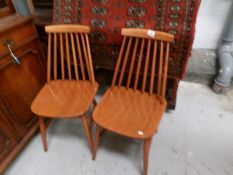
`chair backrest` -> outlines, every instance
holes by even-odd
[[[142,92],[149,92],[149,94],[155,93],[163,97],[165,97],[166,86],[169,56],[169,43],[175,39],[173,35],[163,32],[156,31],[152,30],[131,28],[122,28],[121,33],[124,37],[121,47],[116,65],[112,83],[112,86],[126,86],[127,88],[131,88],[139,90]]]
[[[47,73],[47,82],[50,82],[52,80],[62,79],[63,80],[67,79],[70,80],[74,79],[79,80],[90,80],[94,85],[94,75],[91,55],[88,34],[90,32],[90,28],[88,26],[80,25],[50,25],[45,27],[45,29],[48,34],[48,40]]]

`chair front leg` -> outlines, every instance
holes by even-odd
[[[85,131],[89,146],[90,146],[91,152],[92,154],[93,152],[93,145],[92,138],[89,126],[87,121],[87,117],[84,115],[82,116],[82,120],[83,126]]]
[[[46,129],[44,121],[44,118],[39,116],[38,116],[40,131],[42,140],[44,148],[44,151],[47,152],[48,148],[46,136]]]
[[[94,140],[93,151],[93,160],[97,159],[96,158],[96,154],[99,143],[99,138],[101,133],[103,129],[104,128],[102,128],[98,125],[96,124],[95,136]]]
[[[144,162],[143,160],[144,164],[144,166],[143,164],[144,168],[143,175],[147,175],[148,173],[148,168],[149,156],[149,152],[152,139],[152,137],[145,139],[144,142]]]

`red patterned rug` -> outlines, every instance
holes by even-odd
[[[165,31],[175,35],[175,40],[171,47],[171,51],[169,67],[169,76],[176,79],[181,79],[185,72],[187,61],[191,51],[195,30],[195,24],[198,10],[201,0],[116,0],[112,1],[108,0],[54,0],[54,8],[53,23],[58,24],[68,23],[83,24],[91,26],[92,33],[91,34],[91,44],[93,61],[95,66],[104,68],[113,69],[115,64],[122,38],[120,34],[120,28],[127,27],[134,27],[147,28]]]

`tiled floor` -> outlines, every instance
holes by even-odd
[[[192,83],[182,82],[179,88],[176,110],[165,114],[160,125],[158,134],[154,136],[150,154],[150,158],[149,175],[233,175],[233,90],[224,95],[216,95],[206,86]],[[141,142],[124,138],[108,132],[103,134],[96,161],[92,161],[91,156],[80,120],[72,119],[74,120],[57,120],[52,123],[47,131],[48,137],[49,151],[45,154],[42,147],[40,135],[36,136],[18,157],[6,172],[6,175],[97,175],[140,175],[142,172],[142,146]]]

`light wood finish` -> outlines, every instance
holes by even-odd
[[[122,29],[122,34],[124,37],[120,52],[118,57],[111,87],[106,91],[101,100],[94,110],[93,114],[93,118],[97,125],[98,126],[96,130],[93,152],[93,159],[95,159],[100,135],[100,128],[102,128],[130,138],[141,139],[144,141],[144,175],[147,175],[148,168],[149,150],[153,134],[157,131],[159,123],[166,108],[167,104],[165,97],[165,93],[167,77],[169,52],[169,43],[174,38],[172,35],[162,32],[143,29]],[[152,37],[147,34],[156,34]],[[126,67],[128,68],[129,72],[126,72]]]
[[[154,85],[155,71],[156,62],[157,48],[157,41],[154,41],[154,49],[152,63],[151,75],[150,82],[150,86],[149,93],[152,94],[154,89]]]
[[[125,87],[110,87],[105,93],[100,102],[94,110],[93,115],[94,120],[97,124],[106,129],[128,137],[135,138],[143,139],[151,137],[157,128],[160,120],[165,109],[166,105],[166,100],[156,95],[150,95],[147,93],[142,93],[138,90],[134,91],[133,89],[128,89]],[[143,131],[143,135],[139,135],[137,131]]]
[[[60,38],[60,48],[61,62],[61,66],[62,80],[65,80],[65,66],[64,63],[65,65],[64,60],[64,53],[63,42],[63,38],[62,33],[59,34]]]
[[[92,113],[89,119],[89,125],[92,132],[93,121],[94,123],[92,115]],[[93,110],[97,104],[97,102],[95,98],[92,103],[93,103],[92,112]]]
[[[144,154],[143,162],[144,166],[144,174],[148,174],[148,168],[149,158],[149,154],[152,138],[152,137],[149,138],[144,140],[143,150]]]
[[[56,118],[68,118],[81,117],[88,141],[89,145],[92,151],[92,139],[90,129],[85,114],[89,108],[93,101],[99,85],[95,82],[88,38],[87,34],[91,31],[88,26],[76,25],[52,25],[44,27],[48,33],[48,52],[47,59],[48,57],[47,72],[47,82],[40,91],[34,100],[31,106],[31,110],[37,115],[41,117]],[[47,150],[46,135],[43,122],[40,118],[40,125],[42,138],[44,145],[44,149]]]
[[[51,118],[60,118],[75,117],[83,115],[88,109],[90,105],[91,105],[96,93],[98,85],[94,86],[88,81],[65,80],[59,80],[55,81],[50,81],[50,83],[45,84],[36,97],[32,104],[31,108],[33,112],[40,116],[45,116]]]
[[[48,37],[48,53],[47,58],[48,56],[47,61],[48,59],[47,64],[47,82],[50,82],[51,66],[51,34],[49,34]]]
[[[42,140],[44,147],[44,151],[47,152],[48,148],[46,136],[46,129],[44,119],[43,117],[38,117],[40,129],[40,133],[41,133]]]
[[[98,125],[96,125],[95,136],[95,138],[93,148],[93,157],[92,157],[94,161],[96,158],[96,154],[99,143],[99,141],[100,135],[103,129],[104,128],[102,128]]]
[[[73,24],[69,25],[68,24],[66,25],[50,25],[45,27],[45,31],[48,33],[88,33],[90,32],[90,28],[89,26],[79,25],[71,25]]]
[[[135,37],[145,38],[155,40],[161,40],[165,41],[170,42],[174,40],[174,36],[171,34],[164,32],[152,30],[146,29],[132,28],[134,29],[130,28],[124,28],[121,30],[121,34],[124,36],[128,36]],[[153,32],[155,33],[152,33]]]
[[[93,151],[93,144],[91,134],[90,128],[87,121],[87,118],[84,114],[82,117],[82,122],[84,127],[84,131],[85,131],[88,142],[91,150],[92,153]]]
[[[56,52],[57,48],[57,35],[55,32],[54,37],[54,43],[53,41],[54,45],[54,50],[53,48],[54,52],[54,61],[53,59],[54,63],[54,74],[53,72],[54,76],[54,80],[57,80],[57,50]]]

